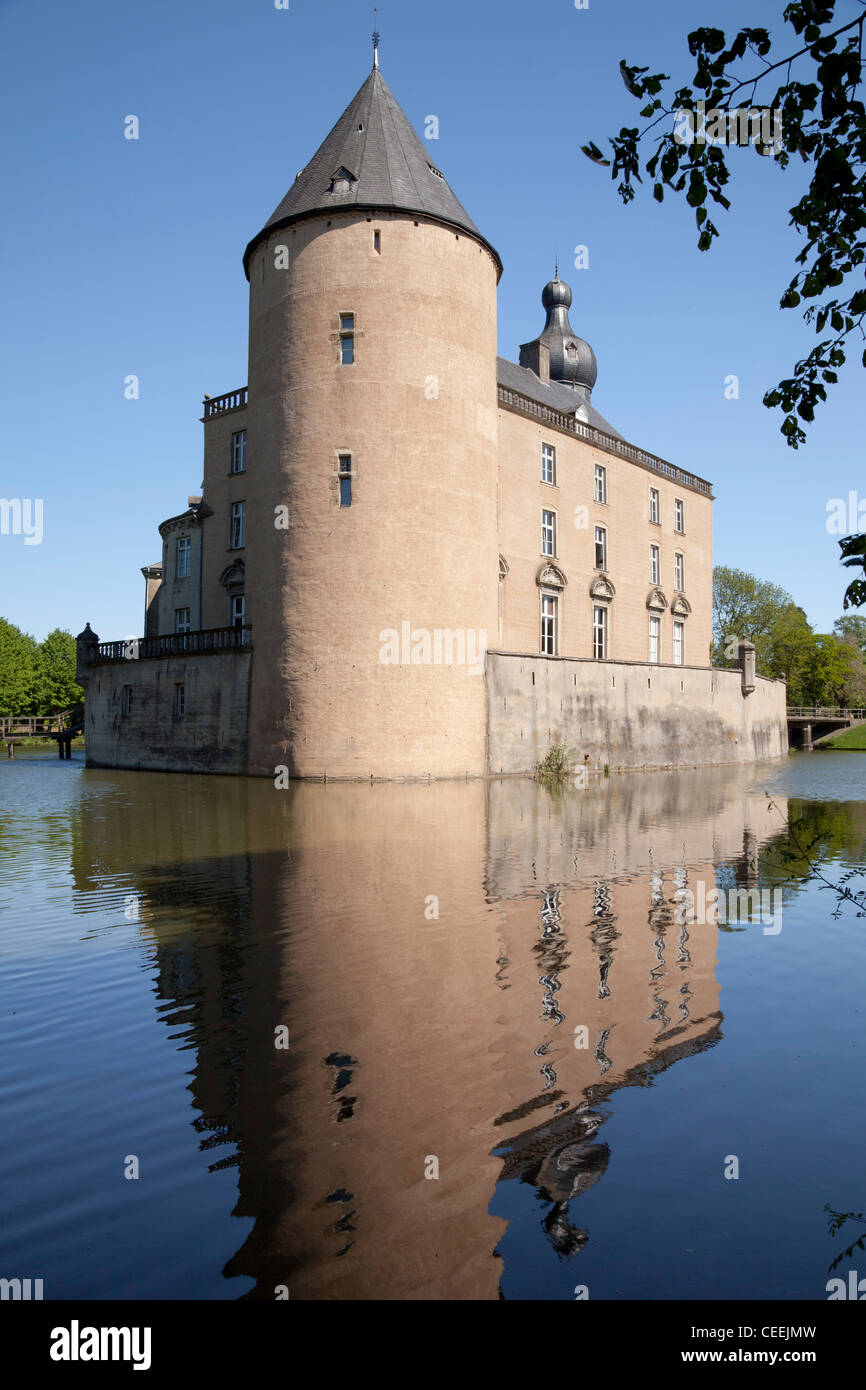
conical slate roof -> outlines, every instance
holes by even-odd
[[[254,246],[271,231],[313,214],[349,207],[382,210],[393,209],[433,217],[468,233],[489,248],[501,273],[501,260],[472,221],[443,176],[432,163],[425,148],[376,67],[374,69],[259,234],[249,243],[244,256],[245,271]]]

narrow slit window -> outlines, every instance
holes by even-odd
[[[379,230],[374,230],[374,252],[381,254],[381,234]]]
[[[341,313],[340,318],[340,337],[341,365],[350,365],[354,363],[355,317],[353,313]]]
[[[340,454],[339,459],[339,481],[340,507],[349,507],[352,503],[352,457],[348,454]]]
[[[174,714],[176,719],[182,719],[185,715],[186,704],[185,703],[185,684],[175,684],[174,691]]]

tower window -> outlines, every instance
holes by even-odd
[[[377,253],[381,253],[381,235],[379,230],[374,230],[374,251]]]
[[[353,313],[342,313],[340,317],[340,337],[341,365],[350,365],[354,363],[354,346],[355,318]]]
[[[175,634],[188,633],[191,627],[190,620],[190,607],[175,608]]]
[[[541,479],[544,483],[555,485],[556,481],[556,456],[554,447],[547,444],[542,444],[542,456]]]
[[[658,545],[652,544],[650,547],[650,584],[657,585],[660,581],[660,549]]]
[[[675,531],[679,533],[684,533],[684,502],[680,499],[675,499],[674,506],[674,523]]]
[[[185,714],[185,684],[175,684],[174,691],[174,717],[181,720]]]
[[[177,538],[176,547],[176,563],[175,570],[177,579],[189,577],[191,570],[191,542],[190,537],[185,536]]]
[[[594,472],[595,494],[594,501],[599,504],[607,504],[607,487],[606,468],[596,463]]]
[[[549,656],[556,656],[557,651],[558,596],[544,593],[541,596],[541,654]]]
[[[606,528],[602,526],[595,526],[594,531],[595,568],[604,571],[607,569],[607,535]]]
[[[660,620],[658,616],[651,615],[649,619],[649,661],[656,664],[659,660],[659,650]]]
[[[682,553],[677,552],[675,555],[675,589],[679,591],[684,591],[684,558]]]
[[[550,510],[542,510],[542,555],[554,557],[556,553],[556,513]]]
[[[239,549],[245,547],[245,501],[238,501],[231,504],[230,524],[229,549]]]
[[[608,642],[608,616],[607,609],[601,605],[594,605],[593,610],[593,655],[596,660],[607,660]]]
[[[339,459],[339,475],[340,507],[349,507],[352,503],[352,457],[348,454],[340,454]]]
[[[649,519],[651,523],[659,524],[660,518],[660,512],[659,493],[658,489],[650,487],[649,492]]]
[[[246,471],[246,447],[247,433],[245,429],[231,434],[231,473],[240,473]]]

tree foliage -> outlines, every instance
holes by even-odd
[[[70,633],[55,628],[41,644],[4,619],[0,619],[0,716],[33,715],[47,715],[72,706],[81,700],[83,692],[75,680],[76,649],[75,640]]]
[[[790,594],[780,587],[737,569],[719,566],[714,569],[713,596],[713,657],[715,665],[732,667],[738,664],[737,645],[743,639],[753,642],[756,649],[756,668],[760,675],[787,679],[789,704],[800,705],[866,706],[866,666],[862,652],[847,630],[831,634],[816,634]]]
[[[779,114],[778,140],[755,139],[754,148],[785,171],[794,157],[809,168],[808,190],[790,210],[790,222],[802,238],[796,270],[780,299],[781,309],[799,309],[820,340],[789,376],[765,393],[764,404],[785,411],[781,431],[793,449],[807,440],[803,424],[809,424],[846,358],[849,338],[861,330],[866,307],[863,264],[866,257],[866,109],[859,97],[865,12],[836,25],[836,0],[793,0],[782,12],[794,35],[776,44],[766,28],[743,27],[728,41],[723,30],[704,26],[688,34],[689,51],[696,64],[691,83],[667,91],[670,76],[620,61],[620,72],[628,91],[641,102],[645,126],[624,127],[610,141],[614,158],[606,159],[594,141],[581,147],[593,162],[609,166],[624,204],[633,200],[643,170],[652,180],[654,198],[662,203],[666,190],[683,195],[695,212],[698,248],[706,252],[720,233],[707,212],[710,202],[726,210],[732,205],[724,190],[730,179],[724,137],[706,125],[703,139],[685,140],[682,128],[667,129],[676,113],[695,113],[701,100],[708,112],[731,114],[756,105]],[[652,151],[638,148],[660,126]]]

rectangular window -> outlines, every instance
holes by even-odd
[[[557,655],[557,618],[558,600],[555,595],[541,594],[541,654],[552,656]]]
[[[124,685],[122,691],[122,717],[128,717],[132,714],[133,692],[133,687],[130,685]]]
[[[241,473],[246,471],[246,446],[247,432],[245,429],[231,434],[231,473]]]
[[[556,516],[554,512],[549,510],[542,510],[542,554],[547,556],[556,557]]]
[[[190,630],[190,607],[184,607],[175,609],[175,633],[188,633]]]
[[[231,596],[230,605],[230,625],[233,627],[242,627],[245,622],[245,598],[244,594],[236,594]]]
[[[660,581],[660,549],[658,545],[652,544],[650,547],[650,584],[657,585]]]
[[[191,571],[191,538],[185,536],[177,538],[176,547],[176,579],[189,578]]]
[[[374,251],[377,253],[381,253],[381,235],[379,230],[374,230]]]
[[[238,501],[231,504],[229,548],[234,550],[245,547],[245,501]]]
[[[673,625],[673,659],[674,665],[679,666],[683,665],[684,657],[684,623],[675,621]]]
[[[593,609],[593,655],[596,660],[607,660],[608,636],[608,615],[606,607],[597,604]]]
[[[354,363],[354,331],[355,327],[354,314],[343,312],[340,316],[341,365],[350,365]]]
[[[675,531],[679,533],[684,533],[684,502],[680,499],[675,499],[674,506],[674,519]]]
[[[595,495],[594,499],[596,503],[603,504],[607,504],[607,491],[606,468],[596,463],[594,473],[595,491]]]
[[[594,532],[594,540],[595,568],[603,571],[607,569],[607,537],[606,528],[600,526],[596,526]]]
[[[352,503],[352,462],[351,455],[339,455],[339,473],[340,507],[349,507]]]
[[[650,487],[649,492],[649,518],[651,523],[659,524],[660,519],[660,508],[659,493],[658,489]]]
[[[542,460],[541,479],[544,483],[555,485],[556,481],[556,467],[555,448],[547,444],[542,444]]]
[[[185,684],[175,684],[174,691],[174,717],[181,720],[185,714]]]
[[[657,616],[651,615],[649,621],[649,661],[656,664],[659,660],[659,650],[660,620]]]
[[[675,581],[674,586],[677,591],[684,591],[684,558],[682,553],[675,553]]]

